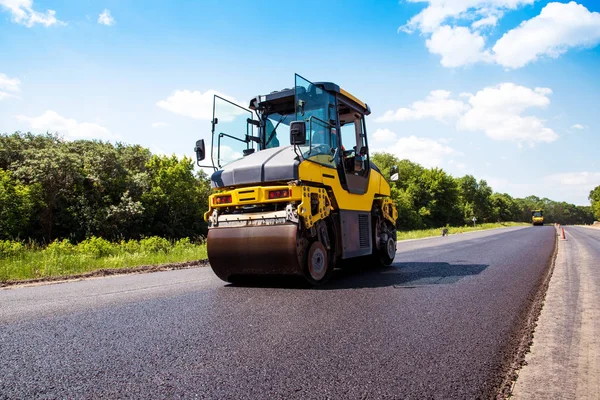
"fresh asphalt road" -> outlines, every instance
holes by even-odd
[[[523,333],[525,317],[552,259],[555,243],[555,230],[551,227],[510,228],[400,243],[393,268],[337,273],[329,284],[317,289],[306,289],[283,282],[257,287],[240,287],[224,284],[207,268],[93,279],[59,284],[0,290],[0,398],[301,398],[334,398],[347,399],[402,398],[413,399],[490,398],[496,393]]]

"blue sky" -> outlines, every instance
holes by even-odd
[[[373,112],[367,121],[371,149],[384,149],[427,166],[440,166],[455,176],[470,174],[487,181],[494,189],[520,198],[531,194],[587,206],[589,190],[600,184],[598,128],[600,124],[600,1],[552,2],[539,0],[321,1],[286,2],[272,1],[132,1],[0,0],[0,132],[57,130],[68,139],[90,138],[143,144],[155,152],[191,156],[195,139],[209,137],[212,93],[219,92],[246,106],[251,97],[294,85],[294,72],[314,81],[334,81],[369,104]]]

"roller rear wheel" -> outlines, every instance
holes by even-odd
[[[396,238],[390,236],[381,250],[377,252],[378,260],[381,266],[389,266],[392,264],[395,257],[396,249]]]
[[[308,282],[313,285],[319,285],[327,281],[331,274],[333,267],[329,260],[328,253],[324,245],[318,241],[313,242],[308,251],[305,270],[305,277]]]
[[[387,267],[391,265],[395,257],[397,236],[396,231],[392,224],[380,217],[374,219],[374,238],[372,258],[376,265],[383,267]]]

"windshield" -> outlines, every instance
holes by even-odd
[[[213,139],[212,158],[215,165],[220,168],[233,161],[240,159],[256,149],[256,143],[252,138],[254,134],[254,126],[248,123],[247,120],[252,118],[252,112],[222,97],[215,95],[213,106]]]
[[[534,217],[542,217],[543,215],[542,211],[535,211],[532,213]]]
[[[295,76],[295,98],[296,120],[305,121],[307,134],[306,143],[310,146],[302,148],[304,157],[310,160],[331,166],[335,165],[336,150],[338,143],[336,128],[337,122],[337,116],[335,104],[335,97],[323,89],[298,75]]]
[[[290,145],[290,123],[295,120],[295,115],[294,113],[282,115],[278,113],[271,113],[266,116],[265,125],[265,134],[264,140],[266,149],[270,148],[288,146]]]

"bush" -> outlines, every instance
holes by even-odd
[[[56,239],[48,245],[43,251],[46,254],[53,256],[72,254],[74,252],[75,246],[72,245],[69,240],[65,239],[61,241]]]
[[[99,258],[108,256],[112,255],[116,253],[116,248],[113,244],[106,240],[102,238],[98,237],[92,237],[85,240],[78,244],[75,248],[78,253],[85,255],[91,255],[92,257]]]
[[[0,240],[0,258],[11,257],[19,254],[25,251],[26,247],[20,242],[8,240]]]
[[[182,251],[193,248],[194,246],[191,242],[189,238],[183,238],[174,243],[174,250],[177,251]]]
[[[132,240],[127,241],[123,240],[119,243],[119,249],[129,254],[133,254],[138,253],[141,251],[141,247],[139,242],[136,240],[130,239]]]
[[[142,251],[146,252],[157,253],[161,252],[166,253],[171,249],[172,245],[167,239],[160,237],[153,236],[153,237],[146,238],[141,240],[140,245]]]

